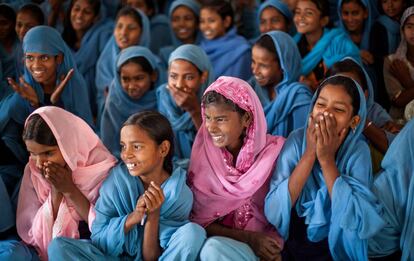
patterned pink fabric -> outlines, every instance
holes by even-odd
[[[60,108],[51,106],[37,109],[33,114],[39,114],[46,122],[55,136],[64,159],[72,171],[73,182],[91,203],[88,223],[90,227],[95,216],[94,205],[99,195],[99,188],[106,177],[111,167],[115,165],[116,160],[104,146],[90,127],[80,118]],[[35,247],[38,251],[42,260],[47,260],[47,248],[49,243],[54,237],[63,236],[73,238],[79,238],[78,223],[81,219],[74,206],[63,198],[58,210],[57,218],[54,221],[51,201],[51,188],[49,184],[37,169],[33,160],[26,165],[20,191],[17,212],[17,232],[24,242]]]
[[[202,108],[203,124],[199,130],[193,145],[189,169],[189,182],[194,194],[194,201],[191,219],[197,223],[206,226],[218,219],[223,218],[221,223],[234,228],[260,232],[271,233],[282,244],[282,240],[273,228],[267,221],[263,213],[264,199],[269,188],[269,180],[273,172],[276,160],[284,143],[284,138],[265,134],[267,130],[265,116],[260,102],[254,91],[247,82],[236,78],[223,76],[209,86],[205,93],[214,91],[231,100],[241,108],[251,113],[253,119],[247,130],[243,145],[237,157],[236,166],[232,165],[232,155],[225,149],[221,149],[215,146],[204,124],[204,110]]]

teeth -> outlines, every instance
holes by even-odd
[[[126,165],[128,169],[132,169],[138,165],[134,163],[126,163]]]
[[[44,71],[33,71],[33,74],[37,76],[41,75],[41,73],[42,75]]]
[[[221,140],[222,136],[212,136],[212,138],[215,142],[219,142]]]

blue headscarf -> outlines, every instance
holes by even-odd
[[[138,198],[143,194],[145,190],[140,178],[130,175],[124,163],[122,162],[112,169],[110,174],[103,184],[100,190],[100,196],[97,201],[95,206],[96,212],[96,218],[92,225],[91,241],[104,252],[113,256],[119,256],[123,254],[140,258],[142,254],[142,245],[144,230],[144,226],[136,225],[125,235],[124,228],[125,221],[130,213],[134,211]],[[191,191],[186,184],[186,172],[180,168],[176,168],[168,179],[161,184],[165,199],[160,209],[159,232],[159,240],[161,248],[165,249],[171,237],[179,227],[188,223],[193,200],[193,196]]]
[[[171,5],[169,11],[169,17],[170,21],[172,19],[172,15],[175,9],[181,6],[184,6],[188,8],[194,13],[197,18],[199,18],[200,10],[200,5],[197,1],[193,0],[175,0]],[[183,44],[175,35],[171,27],[171,35],[173,43],[173,45],[162,47],[159,52],[160,57],[163,62],[168,63],[168,60],[170,55],[174,50],[175,49],[182,44]],[[197,29],[196,38],[194,44],[199,44],[200,40],[201,42],[202,35],[199,31],[197,26]]]
[[[333,29],[329,29],[325,28],[322,36],[315,45],[312,49],[302,60],[302,68],[301,75],[307,75],[312,72],[322,59],[325,65],[329,68],[336,62],[342,59],[347,56],[353,57],[354,59],[359,60],[360,56],[358,47],[353,43],[346,32],[339,28]],[[301,34],[297,34],[295,37],[296,42],[298,42],[302,36]]]
[[[413,260],[414,256],[414,177],[414,120],[410,120],[397,136],[389,148],[381,164],[382,170],[378,175],[375,181],[373,191],[377,196],[384,207],[383,217],[387,225],[373,237],[369,242],[369,252],[371,257],[377,257],[389,255],[400,250],[402,251],[401,260]]]
[[[368,14],[368,16],[364,22],[362,35],[362,39],[360,45],[360,49],[367,50],[369,50],[370,34],[371,27],[378,15],[378,11],[376,7],[376,3],[372,0],[360,0],[361,2],[364,6]],[[343,0],[339,0],[337,4],[337,11],[339,19],[339,27],[341,28],[345,31],[347,31],[342,19],[342,6]]]
[[[295,209],[300,217],[305,217],[305,223],[307,227],[307,236],[310,241],[318,242],[328,237],[329,247],[334,260],[367,260],[367,240],[383,226],[383,222],[379,215],[380,207],[376,202],[376,198],[370,191],[372,180],[371,160],[368,146],[361,137],[366,117],[366,104],[364,95],[361,89],[355,81],[360,101],[358,114],[361,120],[354,131],[349,131],[345,139],[336,154],[336,165],[340,175],[336,180],[332,190],[332,197],[330,199],[320,165],[315,161],[309,177],[295,205]],[[288,187],[289,177],[302,157],[306,149],[306,135],[307,123],[305,127],[292,132],[286,142],[277,162],[275,172],[271,180],[270,190],[265,201],[265,212],[266,216],[284,238],[288,239],[291,209],[291,201]],[[319,88],[312,99],[310,115],[319,94]],[[339,76],[335,75],[326,80]]]
[[[190,158],[192,145],[197,131],[188,112],[182,109],[177,105],[167,89],[166,90],[167,84],[164,84],[157,89],[158,109],[161,113],[167,117],[171,124],[175,134],[176,148],[175,154],[179,159]],[[179,47],[170,55],[169,64],[173,61],[179,59],[185,60],[191,63],[195,66],[202,72],[208,71],[208,79],[202,84],[198,90],[197,95],[201,104],[201,98],[205,90],[214,80],[214,74],[208,57],[204,51],[198,46],[190,44],[186,44]]]
[[[67,74],[69,70],[73,68],[75,71],[72,77],[68,82],[62,93],[60,100],[64,109],[80,117],[84,120],[91,126],[93,126],[93,122],[91,108],[89,102],[88,90],[84,79],[78,70],[70,48],[65,43],[58,32],[54,28],[47,26],[36,26],[28,31],[23,40],[23,53],[36,53],[52,55],[63,54],[63,59],[62,63],[58,65],[56,77],[57,79],[57,84],[60,80],[60,77]],[[24,69],[24,78],[26,82],[34,88],[37,94],[40,104],[44,104],[44,94],[43,89],[40,84],[35,81],[26,67]]]
[[[312,96],[310,89],[306,86],[298,82],[301,69],[301,57],[298,49],[293,39],[286,33],[279,31],[273,31],[263,35],[269,35],[273,41],[277,54],[280,66],[283,73],[283,78],[278,84],[274,86],[276,96],[275,100],[271,101],[266,90],[258,84],[254,77],[250,81],[260,100],[264,108],[269,134],[287,137],[294,127],[303,127],[307,118],[303,115],[299,115],[309,111],[309,107]],[[293,126],[289,126],[289,120],[294,120]],[[297,109],[299,114],[293,114]]]
[[[251,61],[251,56],[250,45],[245,38],[236,34],[236,28],[231,28],[224,36],[211,40],[203,39],[200,44],[201,48],[205,51],[209,58],[214,70],[214,75],[219,76],[231,76],[243,79],[249,79],[251,75],[251,71],[250,67]]]
[[[292,12],[291,12],[286,3],[283,2],[279,0],[268,0],[266,1],[260,5],[258,13],[258,25],[260,25],[260,18],[261,14],[265,8],[269,7],[273,7],[279,11],[287,20],[291,22],[293,18]]]
[[[95,82],[97,90],[97,94],[98,112],[102,110],[105,102],[104,92],[106,88],[110,86],[115,76],[116,66],[116,61],[117,57],[121,50],[117,45],[114,36],[112,35],[101,54],[100,55],[96,65],[96,75]],[[146,47],[150,47],[150,26],[149,21],[146,15],[140,10],[136,9],[136,12],[140,15],[142,23],[142,27],[140,39],[138,45]]]
[[[111,85],[105,106],[103,112],[101,122],[100,133],[102,141],[106,145],[110,152],[119,158],[120,156],[120,147],[119,143],[120,137],[120,129],[125,120],[131,115],[140,111],[151,110],[156,109],[156,97],[155,90],[153,87],[146,92],[142,97],[137,100],[130,97],[123,89],[121,85],[120,72],[122,65],[130,59],[136,57],[144,57],[150,64],[154,71],[156,71],[158,74],[162,73],[157,68],[156,58],[148,48],[140,46],[132,46],[125,49],[117,57],[115,77]]]
[[[386,15],[382,15],[378,17],[377,21],[382,25],[385,27],[387,33],[388,47],[388,54],[390,54],[394,53],[397,49],[399,45],[401,37],[400,34],[400,24]]]

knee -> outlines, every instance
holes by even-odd
[[[54,239],[49,243],[48,248],[48,255],[49,257],[53,257],[54,260],[59,259],[62,257],[63,257],[63,253],[65,249],[66,244],[67,246],[65,238],[64,238],[59,237]]]
[[[221,248],[222,244],[219,239],[218,237],[209,237],[205,242],[200,252],[200,260],[216,260],[217,256],[214,256],[221,251],[218,250]]]
[[[183,244],[185,244],[189,246],[200,249],[206,239],[206,232],[204,228],[197,224],[190,222],[179,228],[179,233],[180,233]]]

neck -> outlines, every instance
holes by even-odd
[[[227,150],[232,154],[233,158],[233,166],[235,166],[237,161],[237,158],[243,144],[243,142],[244,136],[242,136],[239,143],[236,147],[226,147]]]
[[[154,170],[154,171],[145,175],[143,175],[139,177],[141,180],[143,184],[145,190],[147,190],[151,182],[155,182],[155,184],[159,186],[170,176],[161,166],[161,169]]]
[[[46,82],[41,84],[41,85],[43,89],[44,93],[48,94],[52,94],[55,89],[56,85],[56,77],[55,77],[49,81]]]
[[[183,44],[194,44],[195,42],[195,37],[189,37],[191,38],[184,39],[182,40]]]
[[[406,53],[407,60],[408,60],[412,63],[414,63],[414,46],[412,46],[408,44],[407,45],[407,55]]]
[[[322,37],[323,33],[323,28],[319,28],[319,29],[313,32],[312,32],[305,34],[306,40],[308,44],[310,49],[312,49],[320,39]]]
[[[268,86],[266,87],[268,95],[270,100],[274,100],[276,97],[276,93],[274,87],[274,86],[278,84],[274,84],[270,86]]]

